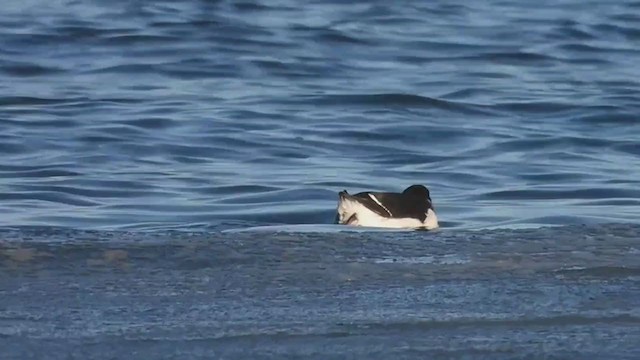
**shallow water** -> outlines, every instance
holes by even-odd
[[[8,359],[47,358],[286,358],[461,358],[637,358],[640,335],[640,274],[638,225],[609,225],[513,230],[415,232],[253,233],[118,232],[31,228],[0,230],[0,259],[2,263],[0,298],[0,345]]]
[[[550,1],[406,1],[402,3],[318,1],[302,4],[292,1],[28,1],[7,3],[0,11],[0,345],[6,358],[189,357],[415,358],[638,357],[640,168],[640,2]],[[415,182],[429,186],[443,229],[436,232],[374,231],[332,226],[338,190],[398,191]]]

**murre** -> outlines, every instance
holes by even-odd
[[[401,193],[379,192],[363,192],[352,195],[348,194],[346,190],[340,192],[336,218],[336,223],[347,225],[392,228],[414,228],[433,229],[438,228],[438,221],[428,189],[421,185],[411,185]]]

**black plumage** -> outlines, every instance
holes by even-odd
[[[345,198],[349,197],[353,200],[357,201],[380,216],[388,218],[415,218],[424,223],[429,209],[433,209],[433,205],[430,196],[429,191],[424,185],[412,185],[404,190],[402,193],[380,192],[363,192],[352,195],[348,194],[345,190],[339,193],[340,198]],[[375,201],[371,196],[375,197]]]

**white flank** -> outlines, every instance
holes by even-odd
[[[415,218],[391,218],[380,216],[356,200],[346,199],[339,202],[338,208],[339,220],[339,224],[344,224],[355,212],[357,220],[346,225],[351,225],[369,227],[392,228],[419,228],[434,229],[439,227],[437,216],[433,210],[429,209],[426,215],[426,220],[422,222]],[[377,201],[376,197],[371,198]]]

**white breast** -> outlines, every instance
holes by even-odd
[[[349,218],[354,212],[358,220],[350,224],[351,225],[371,227],[394,228],[419,228],[434,229],[439,227],[438,220],[435,212],[431,209],[428,210],[424,223],[415,218],[389,218],[381,216],[372,211],[357,201],[353,201],[345,200],[340,202],[338,210],[341,220]],[[371,197],[377,202],[377,198]]]

